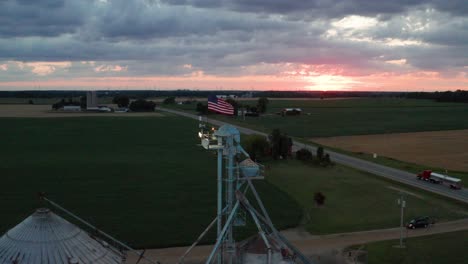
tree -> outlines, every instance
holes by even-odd
[[[118,107],[128,107],[130,102],[130,100],[128,96],[124,95],[118,95],[113,98],[113,103],[118,105]]]
[[[227,98],[225,101],[233,106],[234,110],[234,115],[236,116],[238,115],[239,103],[232,98]]]
[[[259,113],[265,113],[267,109],[267,106],[269,102],[268,98],[264,97],[262,97],[258,99],[257,105],[257,109]]]
[[[82,104],[78,101],[73,101],[72,97],[71,99],[70,97],[68,100],[62,99],[59,102],[55,103],[52,105],[52,109],[57,110],[63,108],[65,106],[79,106]]]
[[[321,206],[324,204],[326,198],[324,194],[320,192],[316,192],[314,195],[314,200],[316,204],[316,205]]]
[[[274,159],[278,159],[280,155],[281,139],[281,131],[278,129],[274,129],[269,137],[271,146],[272,154],[272,155]]]
[[[204,115],[208,114],[208,105],[200,102],[196,104],[196,110],[199,114],[203,114]]]
[[[130,104],[130,110],[136,112],[151,112],[155,110],[156,104],[152,101],[148,101],[141,99],[134,101]]]
[[[317,149],[317,153],[316,154],[319,161],[321,161],[322,160],[324,155],[324,151],[323,147],[319,146]]]
[[[163,104],[174,104],[176,103],[176,99],[173,95],[172,97],[167,97],[169,98],[164,99]]]
[[[266,157],[268,153],[269,144],[265,137],[264,136],[256,135],[250,135],[242,137],[243,144],[242,144],[252,160],[256,160],[260,158]]]
[[[290,148],[292,144],[292,140],[286,135],[288,134],[284,134],[281,136],[280,145],[280,155],[281,155],[283,159],[287,159],[290,153]]]
[[[278,159],[280,156],[285,159],[287,158],[290,153],[290,151],[292,144],[292,139],[285,134],[282,134],[280,130],[278,129],[274,129],[269,137],[270,143],[271,145],[272,155],[274,159]]]
[[[80,105],[82,109],[87,109],[87,100],[86,96],[81,96],[80,99]]]

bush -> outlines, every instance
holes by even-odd
[[[134,101],[130,104],[130,110],[136,112],[151,112],[155,110],[156,104],[152,101],[148,101],[141,99]]]
[[[296,159],[303,161],[307,161],[311,160],[313,156],[312,157],[312,152],[307,149],[303,148],[296,152]]]
[[[317,148],[317,160],[318,164],[324,167],[326,167],[332,165],[333,165],[329,154],[324,152],[323,146],[322,148],[321,146]]]
[[[324,194],[320,192],[316,192],[314,195],[314,200],[316,204],[316,205],[321,206],[324,204],[326,198]]]

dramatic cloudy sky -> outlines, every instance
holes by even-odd
[[[0,0],[0,89],[173,89],[177,88],[196,89],[275,89],[411,91],[420,91],[468,89],[468,2],[464,0],[393,0],[389,1],[367,0]]]

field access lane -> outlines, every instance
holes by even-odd
[[[323,235],[312,235],[296,229],[292,229],[280,231],[286,238],[303,253],[313,259],[317,255],[329,252],[333,250],[341,250],[350,246],[387,240],[398,239],[400,235],[400,228],[383,229]],[[405,237],[409,238],[467,230],[468,228],[468,219],[464,219],[442,223],[437,223],[428,228],[424,228],[412,230],[405,230]],[[173,247],[171,248],[150,249],[145,251],[145,256],[151,259],[157,260],[163,263],[177,263],[188,247]],[[198,245],[191,252],[184,260],[185,263],[203,263],[214,245]],[[130,253],[125,263],[136,263],[140,257]],[[140,264],[150,264],[146,260],[141,260]]]
[[[364,171],[418,188],[460,201],[468,204],[468,189],[464,188],[461,190],[452,190],[446,186],[433,184],[428,182],[418,180],[413,173],[385,166],[336,152],[327,150],[327,153],[329,153],[334,161],[340,164]],[[163,108],[156,108],[159,110],[179,115],[198,120],[199,116],[197,115],[175,110]],[[266,133],[243,127],[241,127],[231,124],[239,129],[240,132],[246,134],[254,134],[266,136],[268,135]],[[313,152],[316,152],[316,147],[312,145],[302,143],[297,141],[293,141],[294,147],[295,149],[306,148]],[[219,126],[223,125],[228,123],[213,119],[204,118],[203,121]]]

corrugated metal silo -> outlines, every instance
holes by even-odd
[[[0,264],[38,264],[42,263],[53,264],[119,264],[123,263],[121,254],[105,242],[92,238],[86,232],[45,208],[41,208],[5,234],[0,239]]]

